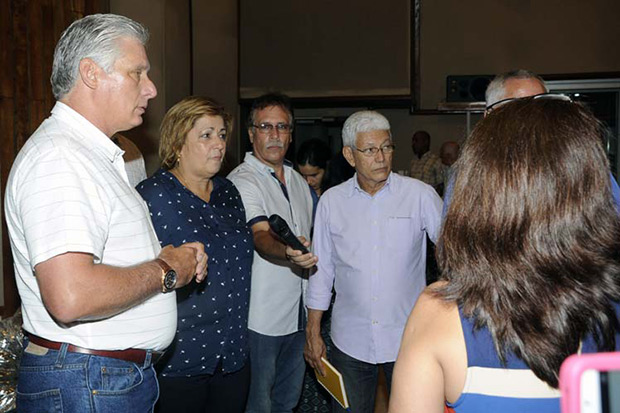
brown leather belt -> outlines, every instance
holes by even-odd
[[[68,352],[78,353],[98,356],[118,359],[143,365],[149,351],[141,349],[111,350],[96,350],[84,348],[70,344],[66,347]],[[26,332],[25,333],[30,342],[43,347],[54,350],[60,350],[63,343],[48,340],[30,333]],[[151,351],[151,364],[155,365],[164,353],[156,351]]]

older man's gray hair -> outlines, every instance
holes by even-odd
[[[499,74],[489,83],[485,93],[485,99],[487,107],[497,102],[506,98],[505,85],[506,81],[513,79],[535,79],[539,81],[546,93],[549,91],[543,79],[536,74],[530,71],[521,69],[511,71]]]
[[[363,132],[368,132],[378,130],[386,130],[391,138],[390,126],[389,121],[381,114],[375,111],[359,111],[348,117],[344,124],[342,132],[343,146],[355,147],[356,138],[358,133]]]
[[[147,29],[140,24],[124,16],[109,14],[94,14],[75,21],[64,31],[55,49],[53,63],[51,79],[52,91],[57,100],[63,98],[73,87],[78,77],[80,61],[85,58],[90,58],[108,73],[112,72],[114,64],[120,53],[118,41],[124,37],[134,38],[146,46],[149,36]]]

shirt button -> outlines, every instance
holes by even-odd
[[[378,321],[376,320],[372,320],[372,324],[375,325],[379,324],[378,323]]]

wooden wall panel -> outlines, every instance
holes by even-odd
[[[15,80],[14,85],[14,128],[13,145],[20,148],[28,137],[29,131],[29,107],[28,103],[30,95],[29,90],[29,74],[28,70],[29,52],[29,48],[28,35],[29,31],[27,13],[27,0],[14,1],[13,16],[13,30],[15,35],[13,36],[15,69],[14,76]]]
[[[38,100],[43,100],[43,96],[45,92],[44,83],[49,83],[44,81],[43,63],[42,54],[44,29],[42,23],[42,8],[34,2],[29,3],[27,20],[28,24],[28,32],[29,52],[30,56],[29,63],[29,80],[32,98]]]
[[[45,93],[43,95],[43,99],[45,103],[45,107],[52,108],[54,100],[51,89],[50,78],[52,69],[53,55],[56,43],[60,36],[60,32],[56,34],[52,30],[54,27],[54,8],[51,0],[44,0],[41,5],[41,16],[42,26],[48,28],[44,32],[42,36],[43,41],[41,54],[42,76],[42,82]]]
[[[0,97],[8,97],[12,96],[12,69],[14,65],[12,59],[12,38],[11,9],[9,0],[0,0]]]
[[[0,143],[0,171],[1,195],[3,200],[7,178],[14,158],[26,140],[49,114],[54,102],[51,90],[50,80],[54,48],[63,30],[74,20],[88,14],[109,11],[108,0],[0,0]],[[15,284],[12,259],[4,215],[2,212],[2,275],[4,286],[4,306],[0,311],[4,317],[12,315],[19,305],[19,300]]]

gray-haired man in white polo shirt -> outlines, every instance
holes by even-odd
[[[149,100],[157,95],[156,88],[148,77],[149,64],[144,47],[149,35],[141,25],[125,17],[112,15],[92,15],[76,21],[63,33],[55,51],[51,83],[57,102],[51,114],[28,140],[14,162],[7,185],[5,209],[27,337],[19,374],[17,403],[19,411],[55,411],[59,405],[65,412],[114,411],[118,412],[151,411],[159,394],[152,364],[171,342],[176,328],[176,294],[165,294],[190,282],[195,277],[198,282],[206,277],[207,259],[202,243],[192,243],[176,248],[169,246],[161,249],[151,224],[146,204],[128,181],[121,150],[110,138],[116,133],[140,125]]]

